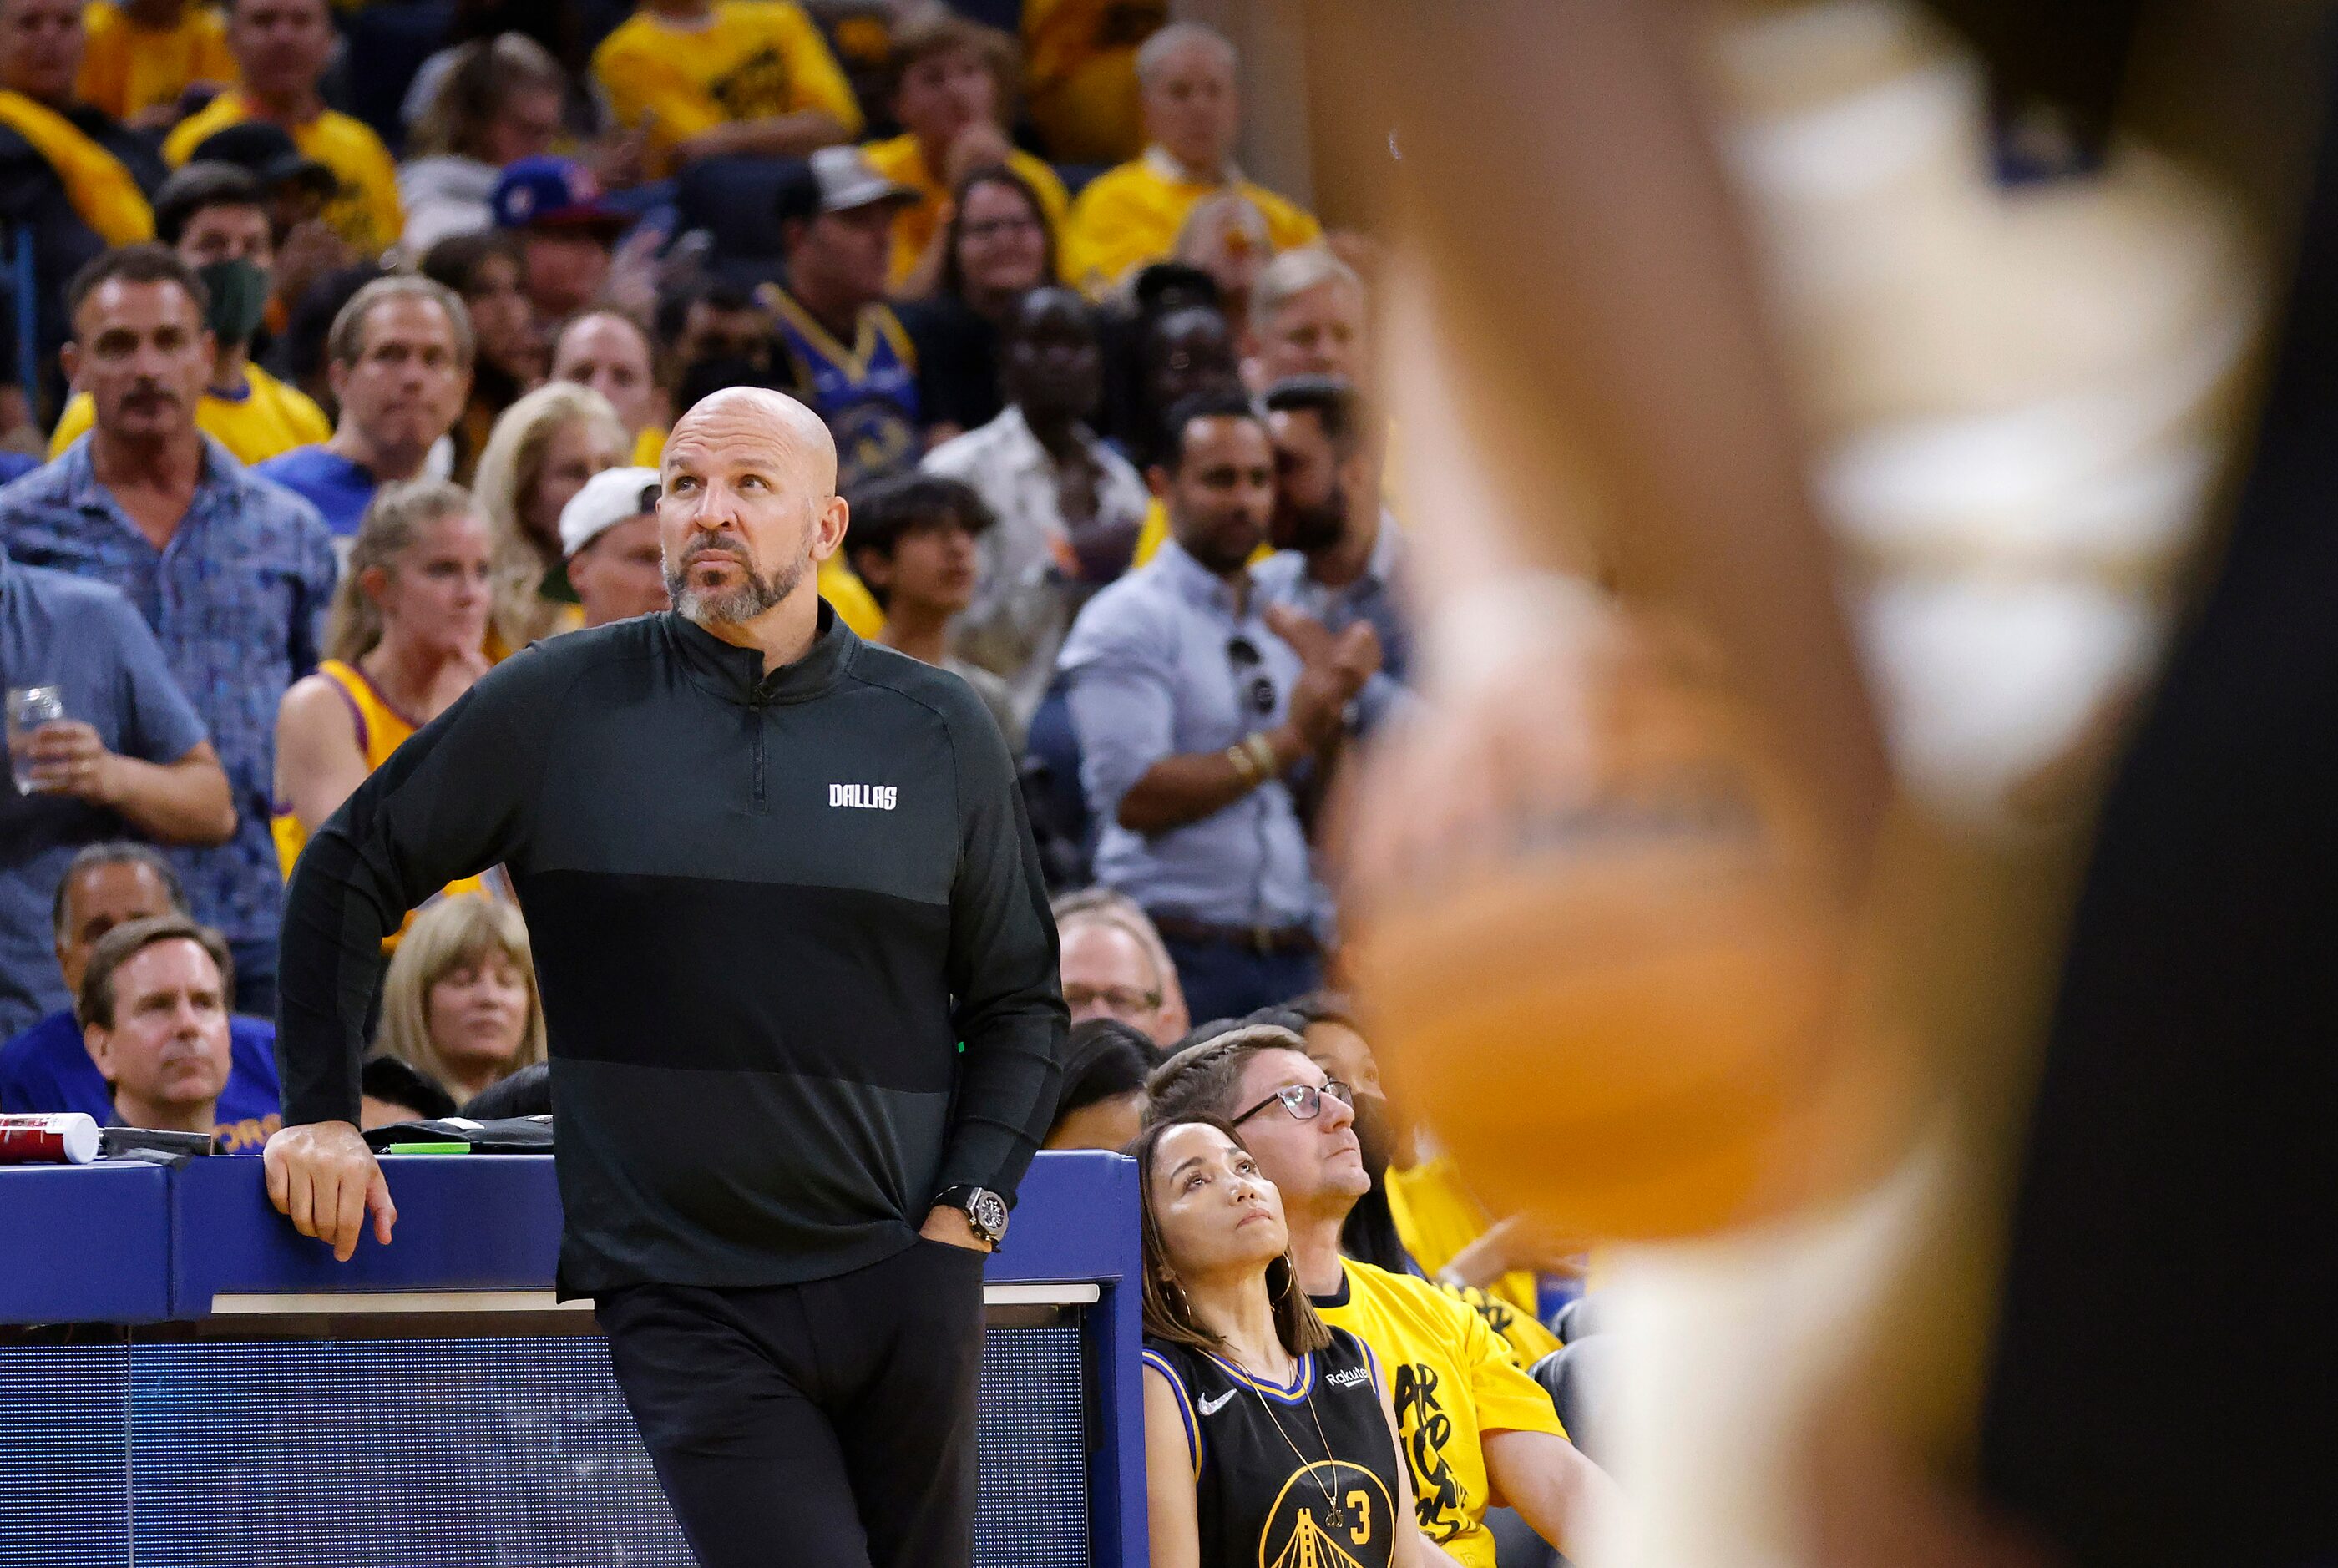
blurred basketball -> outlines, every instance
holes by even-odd
[[[1496,1209],[1531,1209],[1582,1233],[1613,1239],[1685,1235],[1754,1219],[1803,1192],[1797,1150],[1826,1091],[1845,969],[1846,920],[1823,876],[1818,844],[1784,785],[1723,703],[1660,683],[1644,684],[1603,737],[1596,776],[1572,802],[1546,811],[1402,899],[1382,897],[1359,925],[1351,970],[1396,1093],[1427,1122]]]

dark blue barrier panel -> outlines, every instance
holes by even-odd
[[[0,1167],[0,1323],[142,1322],[169,1317],[169,1172],[153,1165],[109,1163],[88,1167]]]
[[[172,1210],[174,1257],[172,1316],[205,1316],[213,1293],[551,1289],[562,1214],[550,1156],[411,1156],[381,1161],[400,1216],[388,1248],[375,1242],[369,1226],[349,1262],[339,1264],[323,1244],[300,1236],[269,1205],[260,1161],[241,1158],[192,1161],[180,1170]],[[1112,1153],[1041,1154],[1022,1183],[1007,1247],[986,1266],[991,1282],[1110,1281],[1136,1278],[1138,1248],[1133,1162]],[[15,1319],[0,1296],[0,1322]]]
[[[200,1339],[0,1346],[0,1559],[69,1568],[156,1561],[182,1568],[327,1568],[393,1561],[418,1568],[494,1561],[553,1568],[687,1564],[594,1336],[532,1334],[316,1339],[274,1336],[267,1317],[217,1320]],[[198,1160],[174,1171],[146,1166],[0,1171],[0,1323],[135,1323],[208,1316],[214,1296],[545,1289],[552,1282],[560,1211],[546,1157],[418,1157],[387,1162],[401,1219],[389,1249],[368,1240],[345,1266],[271,1210],[258,1160]],[[1135,1166],[1115,1155],[1043,1154],[1025,1181],[1007,1247],[986,1269],[996,1303],[1066,1298],[1061,1285],[1095,1285],[1098,1301],[1058,1318],[993,1323],[983,1364],[977,1562],[988,1568],[1140,1568],[1145,1558]]]
[[[172,1315],[196,1318],[211,1312],[211,1297],[219,1292],[389,1291],[550,1289],[553,1281],[562,1218],[551,1156],[410,1156],[381,1161],[400,1216],[388,1249],[375,1242],[369,1224],[351,1260],[338,1264],[324,1244],[300,1235],[269,1203],[261,1161],[252,1158],[216,1158],[189,1161],[178,1173],[172,1210],[173,1231]]]
[[[1005,1249],[987,1264],[987,1280],[1059,1279],[1096,1281],[1102,1289],[1098,1307],[1082,1318],[1088,1365],[1096,1370],[1090,1389],[1098,1433],[1114,1436],[1100,1444],[1090,1479],[1091,1532],[1100,1561],[1138,1565],[1148,1560],[1141,1371],[1141,1249],[1135,1163],[1118,1154],[1082,1152],[1040,1154],[1023,1181]],[[1117,1559],[1104,1555],[1116,1544]]]

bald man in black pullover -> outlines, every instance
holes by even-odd
[[[663,454],[659,518],[674,611],[558,638],[508,659],[374,773],[311,841],[294,872],[283,928],[280,1044],[287,1125],[266,1148],[270,1196],[300,1230],[351,1255],[368,1218],[387,1244],[396,1215],[383,1175],[358,1133],[359,1070],[382,939],[433,888],[499,862],[510,870],[529,918],[551,1040],[558,1172],[566,1218],[558,1280],[564,1296],[594,1296],[628,1401],[702,1568],[785,1561],[846,1568],[949,1568],[970,1562],[983,1256],[1003,1235],[1014,1188],[1053,1112],[1066,1021],[1049,907],[1007,754],[978,698],[954,676],[860,640],[815,596],[814,572],[845,534],[833,443],[816,416],[779,393],[738,388],[709,397],[676,425]]]

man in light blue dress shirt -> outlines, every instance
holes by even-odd
[[[1302,806],[1345,739],[1347,707],[1379,665],[1378,640],[1367,622],[1338,634],[1262,601],[1246,564],[1263,539],[1274,496],[1274,455],[1264,425],[1242,396],[1203,394],[1177,405],[1164,424],[1168,441],[1153,479],[1168,512],[1171,537],[1152,562],[1104,590],[1083,609],[1058,659],[1082,754],[1081,786],[1101,830],[1095,858],[1096,880],[1132,896],[1154,919],[1172,954],[1195,1021],[1242,1014],[1317,985],[1332,916],[1328,894],[1314,870]]]
[[[1381,647],[1381,667],[1360,696],[1361,733],[1400,701],[1400,691],[1410,680],[1411,628],[1403,596],[1405,539],[1381,502],[1378,457],[1365,436],[1365,415],[1352,384],[1335,377],[1309,375],[1286,377],[1270,387],[1262,400],[1277,457],[1277,501],[1268,534],[1277,552],[1252,573],[1265,601],[1299,609],[1335,632],[1360,620],[1370,622]]]

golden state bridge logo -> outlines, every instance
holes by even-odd
[[[1391,1559],[1393,1503],[1380,1476],[1350,1461],[1317,1461],[1291,1475],[1269,1512],[1260,1540],[1258,1568],[1385,1568]]]

